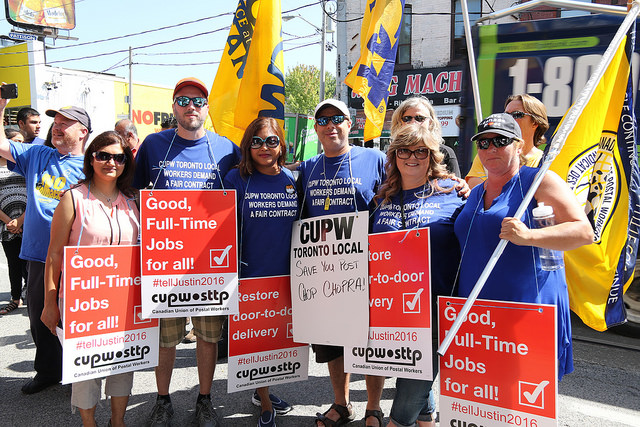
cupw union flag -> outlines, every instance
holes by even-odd
[[[585,209],[594,231],[594,243],[565,253],[566,274],[571,308],[588,326],[600,331],[624,322],[626,317],[623,294],[632,282],[639,240],[640,212],[640,189],[636,146],[637,128],[634,114],[630,66],[634,33],[632,29],[619,46],[614,57],[551,167],[557,173],[568,183]]]
[[[364,132],[364,139],[369,140],[379,137],[383,127],[390,84],[393,73],[401,26],[402,16],[405,0],[368,0],[366,7],[362,25],[360,42],[361,48],[360,58],[346,78],[345,83],[363,97],[366,120]]]

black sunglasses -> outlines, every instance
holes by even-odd
[[[427,118],[427,117],[419,115],[413,116],[406,115],[408,116],[402,116],[402,120],[404,123],[408,123],[414,120],[419,123],[423,123]]]
[[[343,123],[346,118],[344,115],[334,115],[329,117],[328,116],[324,116],[316,118],[316,121],[317,125],[322,126],[326,126],[329,122],[330,119],[332,123],[336,125]]]
[[[508,113],[515,119],[521,119],[526,116],[530,116],[532,117],[534,116],[530,114],[525,112],[519,111],[515,111]]]
[[[477,148],[484,150],[489,148],[490,144],[493,144],[497,148],[505,147],[514,142],[514,138],[510,138],[505,136],[498,136],[491,138],[485,138],[476,140]]]
[[[126,154],[122,153],[116,154],[109,153],[102,151],[93,152],[94,159],[100,162],[107,162],[113,159],[115,163],[122,165],[125,164],[127,159]]]
[[[175,98],[174,102],[180,106],[181,107],[187,107],[191,101],[192,102],[193,102],[194,107],[200,108],[207,104],[207,99],[203,97],[195,97],[191,98],[186,96],[179,96]]]
[[[405,160],[406,159],[410,159],[411,155],[414,155],[416,159],[421,160],[426,159],[429,155],[430,150],[426,148],[420,148],[415,150],[411,150],[407,148],[398,148],[396,151],[397,158]]]
[[[280,142],[278,135],[272,135],[263,139],[257,136],[253,136],[251,144],[251,149],[261,149],[264,143],[267,147],[272,149],[278,147]]]

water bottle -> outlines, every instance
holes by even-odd
[[[541,268],[546,271],[552,271],[560,269],[564,267],[563,252],[555,250],[543,248],[538,248],[541,264]],[[553,208],[550,206],[546,206],[541,201],[537,207],[532,210],[533,218],[536,228],[542,228],[554,225],[555,223],[555,216],[553,212]]]

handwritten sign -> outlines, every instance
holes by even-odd
[[[292,323],[292,312],[289,275],[262,278],[242,279],[239,286],[239,314],[229,315],[228,393],[278,384],[307,380],[309,348],[307,344],[301,344],[293,342]]]
[[[481,300],[477,300],[444,357],[439,360],[440,378],[440,422],[444,425],[475,425],[542,427],[557,426],[557,373],[556,306]],[[441,341],[452,324],[466,299],[439,297],[439,329]]]
[[[322,216],[295,222],[293,226],[291,258],[291,290],[293,311],[294,337],[295,342],[350,346],[354,344],[366,346],[369,321],[368,306],[368,280],[367,247],[368,213],[350,213],[345,214]]]
[[[345,372],[379,375],[420,379],[432,379],[431,318],[429,236],[429,228],[425,229],[374,234],[369,236],[369,271],[370,287],[369,302],[370,322],[368,346],[351,346],[345,349]]]
[[[158,319],[146,319],[141,313],[140,246],[83,246],[79,247],[65,247],[64,252],[63,305],[63,379],[63,384],[154,367],[158,362]]]
[[[143,315],[151,317],[168,317],[201,316],[238,313],[237,288],[237,262],[235,190],[143,190],[141,194],[141,254]]]

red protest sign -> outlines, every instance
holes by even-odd
[[[445,355],[440,358],[441,420],[448,425],[451,420],[462,420],[468,423],[487,424],[490,420],[503,422],[494,425],[509,425],[508,420],[517,416],[523,426],[556,426],[557,387],[556,306],[495,301],[477,300]],[[466,299],[439,297],[439,323],[440,341],[452,324]]]
[[[64,248],[63,336],[64,344],[63,361],[63,383],[66,383],[157,366],[158,350],[158,320],[145,318],[142,314],[139,246],[82,246]]]

